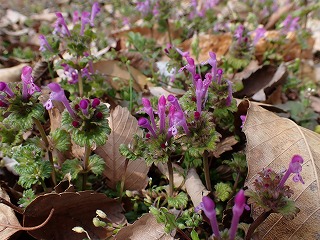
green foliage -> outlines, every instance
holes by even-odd
[[[107,117],[109,116],[109,110],[105,104],[101,104],[94,109],[89,109],[89,113],[86,117],[81,111],[75,111],[81,120],[79,122],[79,127],[74,127],[71,123],[75,120],[71,116],[68,111],[65,110],[62,115],[61,123],[63,128],[67,130],[71,135],[72,140],[79,146],[92,146],[95,144],[99,146],[105,144],[107,139],[107,135],[109,135],[111,130],[109,126]],[[72,104],[73,107],[80,102],[81,98],[77,98]],[[95,114],[99,112],[103,113],[101,118],[97,118]]]
[[[162,207],[159,209],[158,209],[153,206],[150,207],[150,211],[156,218],[158,223],[162,223],[165,225],[164,229],[166,233],[168,233],[175,229],[177,227],[176,218],[174,214],[170,213],[168,209],[163,207]]]
[[[13,49],[13,56],[20,59],[32,60],[35,57],[34,52],[30,47],[26,47],[22,49],[23,48],[17,47]]]
[[[93,155],[89,157],[89,162],[88,169],[93,173],[96,175],[101,175],[103,173],[105,165],[105,160],[96,154]]]
[[[71,144],[71,140],[70,136],[65,130],[58,128],[53,133],[52,131],[51,136],[53,147],[62,152],[66,151],[70,148]]]
[[[234,153],[233,155],[233,159],[231,160],[224,160],[222,163],[226,164],[235,172],[245,173],[247,170],[247,165],[246,156],[244,154],[240,153]]]
[[[178,195],[170,197],[169,195],[168,200],[168,205],[169,207],[178,208],[182,208],[182,209],[186,207],[188,202],[188,197],[186,193],[182,192],[181,191]]]
[[[36,197],[36,196],[33,190],[32,189],[28,189],[23,191],[23,195],[22,198],[19,199],[18,203],[20,206],[21,207],[26,208]]]
[[[39,120],[43,119],[44,112],[44,108],[41,103],[38,103],[38,98],[40,93],[36,92],[26,100],[22,99],[21,88],[21,84],[14,85],[10,84],[9,86],[15,94],[15,96],[11,98],[7,98],[7,100],[9,105],[8,109],[0,108],[0,112],[4,115],[8,115],[3,121],[3,123],[6,127],[18,130],[27,130],[33,127],[33,122],[34,124],[33,118],[39,119]]]
[[[16,131],[18,130],[8,128],[0,123],[0,139],[1,143],[5,143],[13,146],[18,144],[22,142],[22,137],[23,131]]]
[[[217,199],[223,202],[229,199],[232,192],[232,188],[231,188],[230,184],[221,182],[219,183],[218,183],[214,186],[215,190],[215,195]]]
[[[79,172],[80,174],[83,170],[82,162],[78,159],[74,159],[70,160],[68,158],[62,165],[61,172],[62,170],[63,175],[67,175],[65,174],[70,173],[71,177],[72,180],[77,179]]]

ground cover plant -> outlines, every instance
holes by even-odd
[[[319,34],[313,27],[317,24],[320,4],[306,1],[186,1],[139,0],[126,2],[116,1],[103,2],[63,1],[42,4],[31,1],[21,11],[17,2],[7,3],[2,10],[0,58],[0,138],[1,179],[0,198],[0,238],[5,239],[183,239],[189,240],[218,239],[306,239],[318,239],[320,235],[320,196],[319,183],[320,155],[319,116],[320,108],[319,73]]]

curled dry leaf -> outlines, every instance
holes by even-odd
[[[11,225],[20,227],[21,226],[14,212],[10,207],[3,204],[0,204],[0,224]],[[11,228],[5,227],[0,225],[0,239],[1,239],[5,240],[10,238],[12,235],[18,231],[20,230],[18,229]],[[0,197],[6,200],[6,201],[10,201],[10,199],[6,192],[1,188],[0,189]]]
[[[133,224],[123,228],[119,231],[115,237],[116,240],[173,240],[174,238],[164,232],[164,224],[160,223],[158,223],[156,219],[151,213],[146,213],[148,214],[145,214],[140,218]]]
[[[174,187],[177,188],[181,186],[183,190],[185,187],[184,185],[182,186],[183,182],[184,183],[184,179],[183,172],[184,174],[184,169],[178,165],[174,163],[173,164],[173,173]],[[168,168],[166,164],[160,163],[156,165],[162,174],[164,174],[169,180],[169,177]]]
[[[121,181],[124,174],[125,174],[125,189],[132,190],[139,190],[143,189],[147,186],[148,180],[147,174],[149,170],[149,168],[143,159],[138,159],[134,161],[129,161],[127,168],[125,170],[126,158],[119,153],[119,146],[123,144],[127,145],[131,143],[133,139],[133,135],[141,131],[138,126],[136,118],[131,115],[127,108],[122,108],[121,106],[117,106],[111,113],[109,119],[109,124],[112,131],[111,132],[105,145],[96,148],[95,152],[103,158],[107,164],[104,172],[104,176],[107,177],[107,185],[114,189],[119,181]]]
[[[219,142],[218,142],[214,151],[213,150],[213,155],[215,158],[219,158],[221,154],[225,153],[224,152],[232,150],[232,146],[233,146],[238,143],[238,142],[234,136],[230,136],[223,139]]]
[[[210,193],[209,192],[205,187],[202,182],[199,176],[194,168],[190,168],[188,172],[185,183],[186,190],[191,199],[192,202],[195,207],[199,205],[202,201],[202,197],[207,195]]]
[[[306,184],[297,183],[293,182],[291,177],[286,182],[295,193],[292,197],[300,211],[294,219],[290,221],[286,219],[279,214],[272,214],[259,226],[258,230],[261,238],[266,240],[275,238],[280,240],[293,239],[318,239],[320,226],[320,191],[319,187],[320,165],[320,135],[297,125],[292,121],[288,119],[280,117],[254,104],[250,104],[243,130],[247,138],[247,145],[246,152],[248,163],[248,175],[246,180],[246,184],[249,188],[253,188],[253,183],[258,172],[265,168],[271,168],[278,172],[288,167],[290,161],[293,155],[297,154],[301,155],[304,159],[301,175]],[[253,207],[253,217],[256,218],[261,213],[261,209]]]
[[[24,66],[27,66],[27,64],[22,63],[18,65],[13,67],[6,68],[0,69],[0,81],[6,82],[7,83],[12,82],[16,82],[21,81],[21,71]]]
[[[115,224],[122,224],[125,222],[125,218],[122,213],[123,209],[119,202],[113,199],[108,198],[105,194],[95,193],[92,191],[85,191],[76,193],[68,192],[64,192],[59,194],[53,193],[46,194],[38,197],[29,204],[25,210],[23,222],[25,227],[30,227],[39,225],[47,218],[51,210],[54,209],[53,215],[45,225],[39,229],[27,232],[37,239],[48,239],[71,240],[79,240],[85,238],[86,234],[75,233],[72,229],[73,227],[80,226],[84,228],[92,239],[103,239],[112,234],[104,228],[94,226],[92,220],[96,215],[96,210],[99,209],[103,211],[107,214],[108,220]]]
[[[126,66],[126,65],[119,61],[113,60],[102,60],[94,64],[94,71],[97,71],[103,75],[105,75],[108,80],[113,88],[117,90],[119,90],[120,87],[124,85],[129,85],[129,83],[131,76]],[[138,70],[132,67],[129,67],[131,73],[133,78],[133,88],[138,92],[142,92],[146,85],[147,86],[152,84],[147,80],[147,77]],[[114,82],[113,78],[119,78],[119,80]]]

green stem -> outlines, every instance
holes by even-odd
[[[86,188],[87,179],[88,175],[88,170],[87,172],[89,163],[89,157],[91,153],[91,149],[90,146],[86,145],[85,146],[85,154],[83,164],[83,170],[84,172],[82,176],[83,176],[82,186],[82,190],[85,190]]]
[[[44,181],[42,178],[39,178],[39,180],[41,184],[41,186],[42,186],[44,191],[47,192],[48,192],[48,190]]]
[[[132,112],[133,106],[133,79],[134,79],[130,69],[130,63],[128,60],[126,63],[126,66],[130,75],[129,84],[129,95],[130,99],[129,106],[129,111]]]
[[[48,153],[48,158],[51,164],[52,168],[51,176],[54,186],[58,185],[57,184],[56,176],[52,153],[50,149],[49,150],[49,145],[50,145],[46,134],[44,129],[41,123],[38,119],[34,118],[33,119],[33,120],[38,129],[40,133],[41,137],[45,144],[45,147]]]
[[[254,232],[259,225],[274,211],[270,210],[266,212],[263,212],[250,226],[246,235],[245,240],[250,240]]]
[[[210,178],[209,164],[208,159],[208,152],[206,151],[204,151],[203,158],[203,163],[205,178],[206,186],[208,191],[212,191],[212,188]]]
[[[174,187],[173,178],[173,168],[172,163],[170,159],[168,159],[167,164],[168,169],[169,181],[169,196],[171,197],[173,194]]]
[[[80,73],[78,76],[78,81],[79,95],[81,97],[83,97],[83,81]]]

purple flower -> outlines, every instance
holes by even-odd
[[[238,44],[239,44],[243,41],[244,27],[243,25],[239,25],[235,31],[234,35],[237,40],[238,38]]]
[[[89,113],[88,111],[89,103],[87,99],[82,99],[81,101],[80,99],[79,106],[81,109],[83,114],[87,116]]]
[[[96,99],[93,99],[91,106],[92,104],[92,108],[96,108],[95,107],[100,105],[100,99],[98,98],[94,98]]]
[[[262,27],[257,28],[254,32],[255,32],[255,36],[253,42],[254,47],[262,37],[263,38],[266,32],[266,30]]]
[[[5,82],[0,82],[0,91],[5,92],[3,93],[7,94],[7,96],[11,98],[12,97],[15,95],[13,92]],[[0,95],[0,100],[4,100],[4,96],[2,95]]]
[[[171,94],[169,96],[168,94],[167,100],[174,106],[177,111],[182,111],[182,109],[179,103],[177,98]]]
[[[159,98],[158,103],[158,113],[160,125],[159,129],[161,134],[163,131],[164,133],[166,122],[166,118],[165,120],[166,116],[165,114],[166,108],[166,100],[164,96],[163,95]]]
[[[281,30],[283,34],[287,34],[288,32],[292,32],[297,30],[300,27],[298,21],[299,21],[299,17],[292,18],[292,16],[290,15],[288,15],[285,20],[281,23],[282,29],[283,30]]]
[[[190,55],[189,51],[185,52],[181,51],[179,48],[175,48],[176,50],[181,56],[187,58],[185,57],[190,57]]]
[[[59,33],[63,35],[66,35],[70,37],[71,35],[64,18],[62,14],[60,12],[56,12],[57,19],[54,25],[55,28],[54,29],[53,34],[55,34]]]
[[[88,68],[83,68],[81,71],[81,76],[84,77],[85,77],[90,80],[92,79],[91,76],[90,72],[89,72]]]
[[[75,69],[71,67],[67,64],[64,63],[60,65],[64,68],[64,73],[66,76],[68,80],[68,83],[73,84],[77,83],[78,81],[79,76],[78,74],[78,70]]]
[[[232,82],[228,80],[227,79],[228,89],[228,96],[226,100],[226,106],[229,106],[227,107],[231,106],[232,98]]]
[[[157,134],[156,134],[154,129],[151,126],[148,119],[143,117],[141,117],[138,121],[138,125],[141,127],[145,128],[149,130],[153,136],[154,137],[156,138],[157,136]]]
[[[187,135],[189,134],[189,131],[184,114],[182,111],[175,111],[175,113],[173,115],[173,129],[175,129],[179,126],[181,126],[184,130]],[[175,134],[174,133],[173,131],[173,134],[174,135],[177,135]]]
[[[146,0],[142,2],[138,2],[136,6],[136,8],[140,13],[141,11],[141,14],[145,16],[149,14],[151,11],[151,4],[150,0]]]
[[[152,108],[150,100],[146,98],[142,98],[142,105],[143,103],[145,113],[147,113],[150,118],[153,128],[156,130],[157,128],[155,121],[153,108]]]
[[[73,13],[72,20],[73,24],[75,24],[80,20],[80,16],[79,11],[74,11]]]
[[[247,209],[245,210],[249,210],[249,206],[246,205],[246,200],[243,189],[242,189],[236,194],[235,199],[235,203],[232,209],[233,215],[230,229],[229,230],[229,238],[230,240],[234,240],[236,235],[237,230],[240,218],[245,208]]]
[[[26,66],[22,68],[22,72],[21,76],[23,88],[22,89],[22,98],[25,100],[36,91],[40,92],[41,91],[39,87],[38,86],[34,84],[32,74],[32,69],[30,66]]]
[[[201,115],[202,108],[202,104],[203,90],[203,82],[200,78],[197,82],[196,87],[195,94],[196,92],[196,99],[197,113],[198,111]]]
[[[216,238],[221,239],[217,220],[216,216],[215,205],[211,198],[207,197],[209,196],[204,196],[202,199],[202,201],[199,206],[196,207],[195,210],[197,213],[199,210],[203,210],[208,219],[209,219],[212,230]]]
[[[217,77],[218,75],[217,82],[218,84],[222,84],[221,83],[223,72],[223,70],[219,68],[217,71]]]
[[[181,72],[185,69],[186,69],[191,73],[193,78],[193,83],[195,87],[196,85],[196,68],[195,64],[194,59],[188,56],[185,57],[188,63],[188,64],[183,67],[178,71]]]
[[[304,182],[300,174],[300,173],[302,170],[302,163],[304,162],[303,158],[299,155],[294,155],[289,165],[289,167],[285,174],[282,178],[279,184],[279,187],[283,187],[284,185],[284,184],[292,173],[294,174],[293,180],[294,182],[298,182],[300,181],[303,185],[304,183]]]
[[[50,88],[51,92],[48,100],[44,103],[44,107],[48,110],[53,108],[53,105],[52,100],[58,101],[62,102],[67,110],[73,118],[76,118],[76,116],[74,112],[71,107],[69,102],[65,95],[64,91],[60,86],[58,83],[51,83],[47,85]]]
[[[243,128],[244,125],[246,120],[246,115],[241,115],[240,118],[242,122],[242,126],[241,124],[240,128]]]
[[[86,11],[84,11],[83,13],[82,11],[81,18],[81,26],[80,35],[83,36],[84,34],[84,30],[86,25],[90,23],[90,18],[89,20],[90,13]]]
[[[45,36],[43,35],[39,35],[40,46],[39,50],[42,52],[43,52],[47,50],[53,52],[53,50],[49,44]]]
[[[101,9],[100,10],[99,3],[97,2],[95,2],[92,6],[90,21],[90,24],[93,28],[94,24],[94,19],[98,13],[99,13]]]

